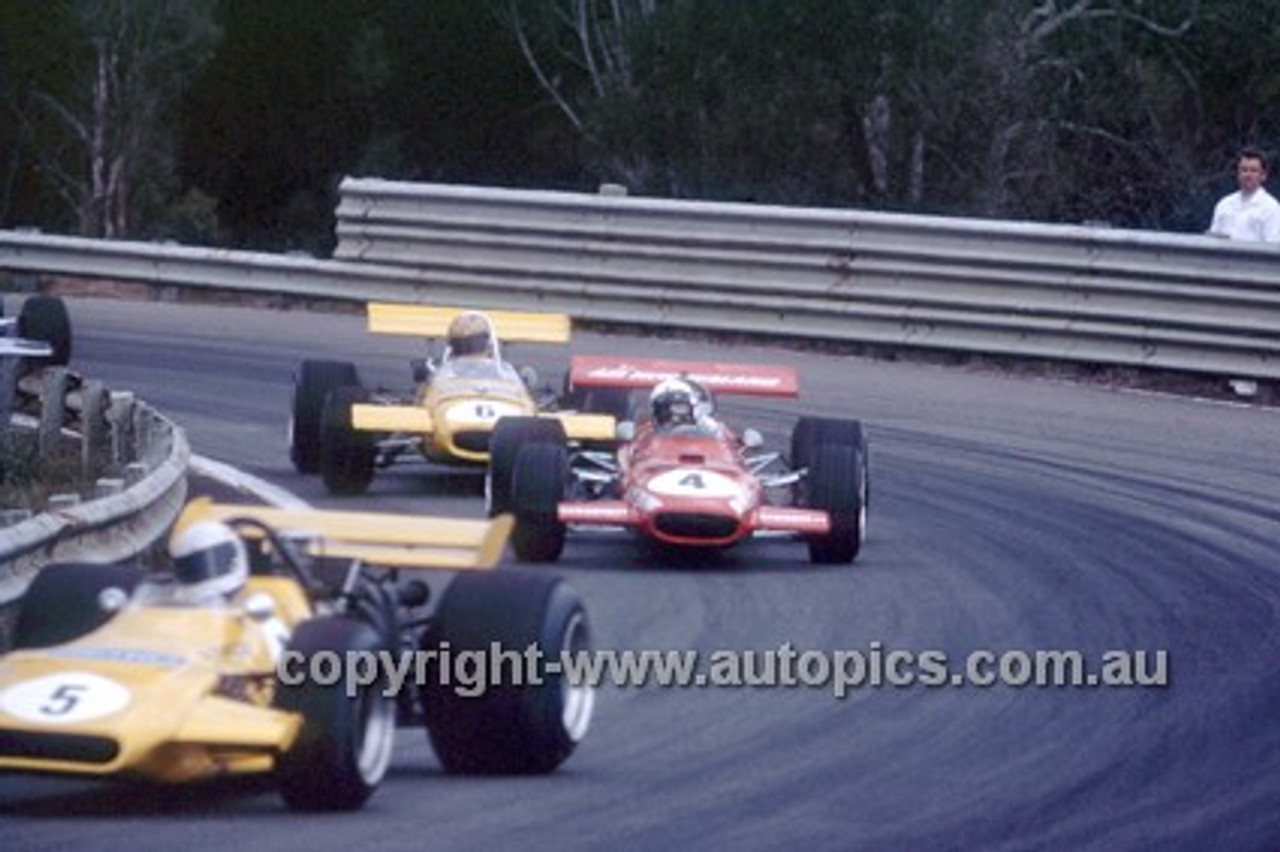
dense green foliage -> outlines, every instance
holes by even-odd
[[[635,194],[1065,221],[1103,220],[1125,227],[1203,230],[1214,198],[1232,187],[1231,156],[1243,143],[1272,147],[1280,130],[1280,5],[1242,0],[571,0],[7,0],[0,11],[0,227],[35,225],[50,231],[324,253],[331,245],[337,182],[348,174],[415,180],[591,190],[604,181],[623,183]]]

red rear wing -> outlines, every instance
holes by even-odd
[[[714,393],[779,397],[797,397],[799,391],[797,374],[792,367],[771,365],[619,358],[611,356],[573,356],[570,367],[570,381],[574,387],[650,388],[668,378],[684,377],[694,380]]]

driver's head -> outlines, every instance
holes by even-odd
[[[182,587],[183,595],[192,599],[210,597],[219,594],[229,596],[238,591],[245,583],[249,575],[247,554],[243,541],[228,525],[215,521],[203,521],[191,525],[175,535],[170,541],[169,548],[175,578]]]
[[[652,392],[650,398],[650,405],[653,422],[659,429],[666,429],[684,425],[694,425],[697,421],[697,392],[687,381],[680,379],[667,379],[657,385]]]
[[[455,356],[482,355],[490,351],[493,332],[490,322],[484,314],[472,310],[460,314],[452,320],[447,332],[447,336],[450,353]]]

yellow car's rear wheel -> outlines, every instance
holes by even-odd
[[[462,573],[451,582],[422,640],[430,662],[422,688],[423,708],[430,740],[443,767],[450,773],[485,774],[537,774],[551,772],[567,759],[588,731],[594,708],[594,684],[573,682],[565,670],[564,659],[587,653],[591,647],[591,632],[585,609],[577,593],[560,578],[532,572]],[[500,673],[501,681],[481,682],[467,675]],[[458,666],[464,659],[476,664]]]

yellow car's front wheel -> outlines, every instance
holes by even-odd
[[[395,703],[386,694],[384,678],[356,684],[346,679],[324,684],[308,676],[295,683],[279,682],[277,688],[276,706],[303,716],[303,728],[294,745],[277,759],[276,776],[283,798],[292,809],[309,811],[338,811],[359,809],[385,778],[392,754],[396,721]],[[300,671],[313,671],[310,662],[320,654],[347,661],[360,654],[371,655],[386,650],[386,640],[367,623],[344,617],[323,617],[300,623],[290,640],[290,650],[302,656]]]

